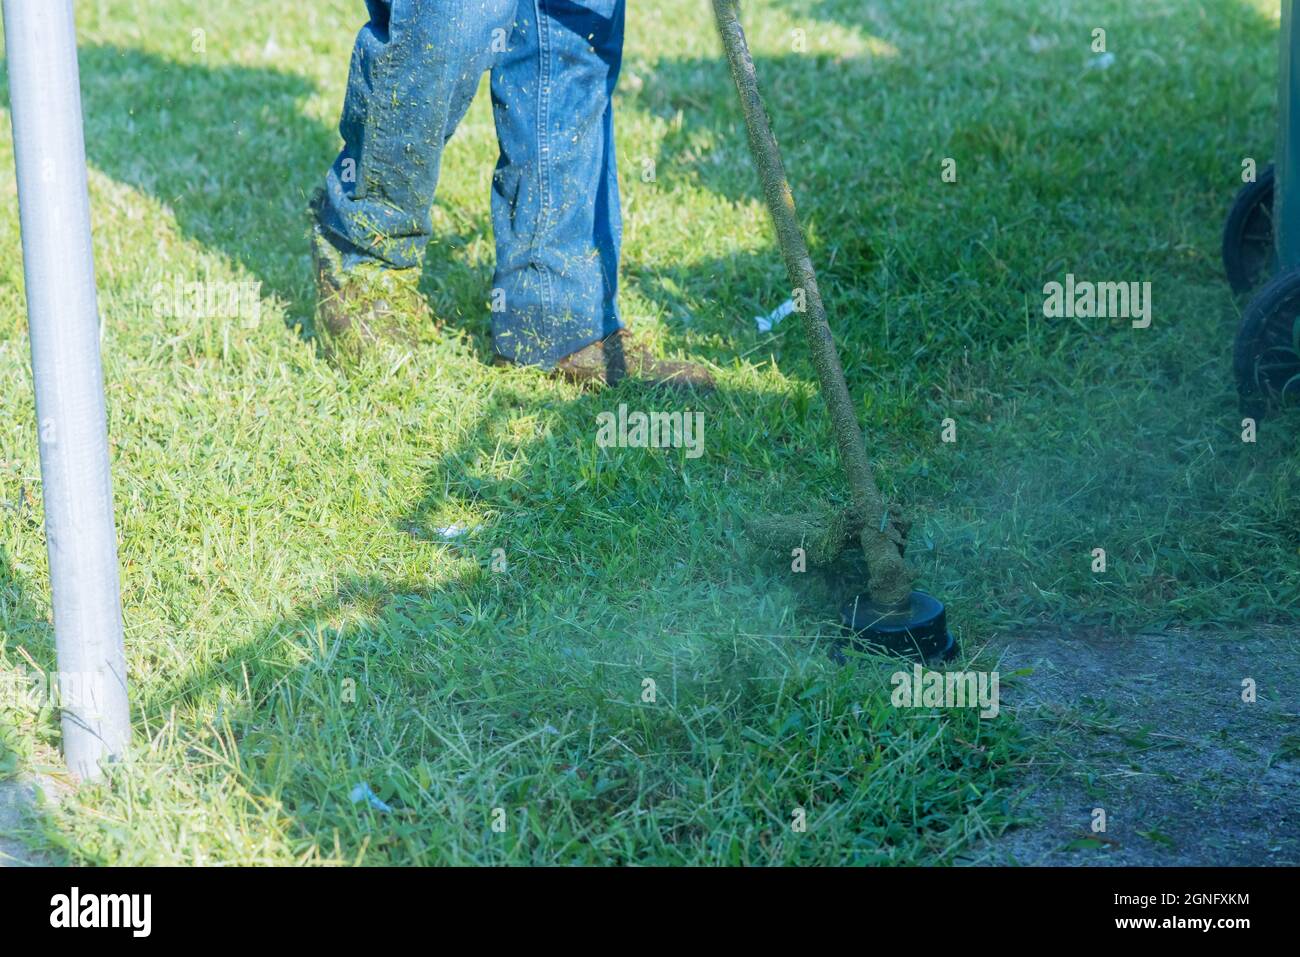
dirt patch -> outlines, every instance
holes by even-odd
[[[976,849],[970,863],[1040,865],[1298,865],[1300,855],[1300,640],[1280,629],[1266,628],[1249,633],[1211,634],[1183,632],[1120,637],[1094,630],[1031,634],[992,645],[982,656],[1000,656],[1002,708],[1022,721],[1047,746],[1025,773],[1015,805],[1034,820]],[[1093,831],[1096,808],[1105,812],[1105,831]],[[1254,681],[1255,701],[1243,700],[1247,679]]]
[[[12,836],[23,826],[26,809],[32,806],[36,799],[35,788],[21,781],[0,781],[0,867],[35,865],[41,863],[24,844]]]
[[[53,779],[33,774],[26,774],[18,778],[0,781],[0,867],[45,866],[56,863],[42,854],[35,852],[19,837],[23,832],[31,829],[33,815],[42,802],[57,801],[65,791],[65,787]]]

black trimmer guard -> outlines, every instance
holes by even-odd
[[[906,608],[883,609],[873,604],[869,596],[859,595],[845,605],[841,613],[843,626],[849,635],[850,644],[862,651],[889,654],[929,663],[949,660],[958,653],[957,641],[947,629],[945,605],[924,592],[913,591]]]

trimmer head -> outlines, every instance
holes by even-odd
[[[886,653],[919,660],[925,663],[951,660],[958,652],[957,642],[947,629],[945,605],[924,592],[913,591],[907,604],[901,608],[885,609],[873,604],[869,596],[860,594],[843,607],[841,614],[843,626],[850,635],[850,643],[861,650]]]

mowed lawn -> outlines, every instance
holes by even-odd
[[[442,325],[435,346],[383,352],[348,376],[317,354],[304,203],[333,155],[351,40],[365,17],[361,0],[283,5],[83,0],[77,8],[136,751],[127,767],[26,815],[21,840],[44,856],[76,863],[949,863],[1014,822],[1010,799],[1036,745],[1008,716],[891,707],[888,660],[830,661],[839,603],[862,581],[858,566],[801,574],[744,538],[745,516],[846,496],[796,316],[763,335],[752,321],[788,297],[707,4],[699,0],[632,1],[617,118],[625,219],[622,309],[668,353],[700,355],[717,367],[719,393],[684,401],[627,387],[597,393],[489,365],[490,175],[496,147],[485,89],[447,151],[423,285]],[[1296,415],[1267,421],[1256,444],[1242,443],[1228,356],[1239,310],[1220,274],[1217,235],[1246,158],[1273,158],[1277,0],[748,0],[743,13],[871,451],[889,496],[913,512],[912,555],[922,586],[946,600],[970,668],[993,667],[986,644],[1025,629],[1095,623],[1119,630],[1295,620],[1300,590]],[[14,689],[55,666],[8,118],[0,140],[0,532],[0,776],[57,771],[58,713]],[[1083,280],[1151,282],[1153,322],[1043,318],[1043,284],[1070,273]],[[705,453],[597,447],[597,415],[620,408],[701,411]],[[196,315],[158,292],[194,282],[261,283],[257,314]],[[1097,27],[1112,58],[1092,52]]]

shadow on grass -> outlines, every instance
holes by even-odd
[[[680,450],[600,449],[593,443],[595,416],[627,403],[646,408],[674,407],[673,401],[625,386],[571,399],[536,395],[521,372],[498,381],[469,435],[430,467],[423,495],[398,525],[426,545],[436,584],[369,578],[346,581],[326,600],[303,608],[227,656],[142,693],[140,719],[156,726],[174,712],[224,716],[241,780],[259,799],[276,803],[294,823],[294,838],[347,860],[400,863],[600,863],[918,862],[955,844],[962,830],[1000,827],[997,803],[957,786],[959,780],[993,781],[1009,753],[1007,743],[947,750],[938,738],[989,739],[972,716],[947,720],[941,736],[889,708],[877,667],[837,668],[827,660],[827,634],[792,636],[784,586],[756,592],[752,554],[729,537],[735,502],[725,502],[725,461],[691,462]],[[804,806],[823,808],[825,841],[792,839],[789,816]],[[689,402],[715,420],[734,394]],[[474,515],[456,534],[444,531],[449,514]],[[860,773],[872,761],[910,772]]]
[[[271,68],[176,62],[152,53],[111,45],[90,45],[79,49],[88,160],[95,169],[154,198],[171,212],[183,237],[224,255],[286,305],[286,320],[311,334],[315,296],[308,255],[306,200],[335,156],[338,140],[334,127],[302,115],[303,101],[315,91],[305,77]],[[699,176],[704,189],[732,201],[755,196],[756,184],[724,65],[707,61],[665,61],[657,66],[647,92],[623,99],[624,109],[656,113],[676,108],[704,83],[711,110],[692,110],[689,127],[669,135],[659,161],[669,189],[678,178]],[[488,215],[443,205],[453,227],[434,236],[427,250],[421,286],[438,316],[470,335],[482,357],[491,355],[486,306],[492,267],[467,262],[460,252],[475,242],[491,241]],[[782,301],[785,278],[775,252],[658,270],[627,265],[625,280],[646,279],[641,291],[670,311],[680,305],[677,288],[752,289],[751,302]],[[780,104],[810,98],[820,83],[854,83],[865,62],[834,62],[826,56],[759,57],[760,75],[770,77]],[[699,130],[728,129],[734,162],[727,170],[687,160]],[[838,230],[839,218],[827,232],[850,238],[822,251],[833,281],[836,261],[871,264],[876,254],[861,242],[862,228]],[[799,125],[846,152],[857,134],[843,124],[824,125],[810,118]],[[845,213],[861,220],[861,207]]]
[[[53,850],[38,839],[40,850],[32,850],[33,838],[45,829],[42,802],[56,797],[52,794],[37,796],[36,787],[46,790],[53,785],[38,776],[31,747],[31,730],[34,726],[39,746],[57,747],[58,729],[57,712],[45,705],[45,691],[49,686],[48,676],[56,674],[53,629],[43,609],[33,601],[26,583],[0,546],[0,654],[10,667],[0,673],[0,867],[54,864]],[[38,521],[21,501],[17,506],[18,520],[39,536]]]
[[[142,50],[110,45],[87,45],[79,48],[87,158],[90,165],[118,181],[146,193],[170,210],[183,237],[224,255],[285,304],[287,323],[311,334],[315,297],[307,241],[307,198],[336,154],[338,137],[334,127],[302,115],[303,101],[315,91],[308,80],[296,74],[271,68],[180,63]],[[425,287],[441,314],[476,315],[485,301],[490,272],[465,265],[454,253],[473,237],[453,233],[438,236],[429,248]],[[459,223],[477,233],[487,230],[486,220]],[[0,70],[0,98],[8,98],[7,76]],[[473,303],[456,304],[452,297],[469,294]]]

